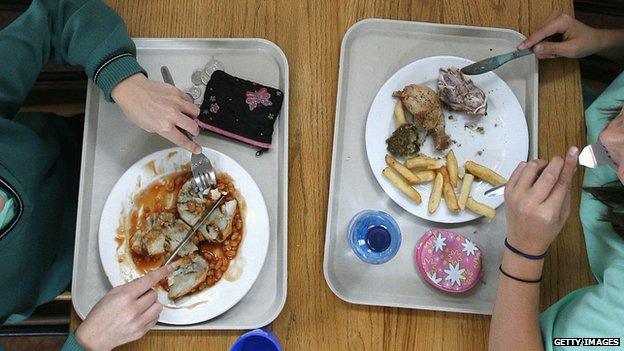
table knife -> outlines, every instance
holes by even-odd
[[[528,49],[518,50],[505,54],[495,56],[476,62],[461,69],[461,73],[468,75],[477,75],[486,73],[495,69],[510,61],[533,53],[531,48],[526,48]],[[558,42],[563,41],[563,35],[559,33],[556,33],[547,37],[541,41]]]
[[[200,219],[200,220],[196,222],[193,226],[187,233],[183,240],[178,244],[169,257],[163,265],[165,266],[171,263],[181,249],[190,239],[195,232],[206,222],[209,217],[220,204],[226,196],[222,193],[218,200],[213,204],[211,208],[206,210]]]
[[[492,57],[479,61],[467,66],[463,67],[461,70],[462,73],[468,75],[477,75],[481,74],[486,73],[493,70],[514,59],[522,57],[534,53],[529,49],[522,50],[517,50],[513,52]]]
[[[615,167],[615,164],[608,151],[600,141],[586,146],[580,152],[578,161],[581,166],[591,168],[595,168],[601,166],[608,166]],[[484,191],[484,197],[491,197],[504,195],[505,185],[503,184]]]

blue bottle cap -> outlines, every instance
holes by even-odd
[[[401,235],[399,226],[393,218],[388,214],[382,211],[372,210],[363,210],[354,216],[349,225],[348,232],[348,237],[349,243],[355,254],[366,263],[377,264],[385,263],[396,255],[401,243]]]
[[[240,336],[234,343],[230,349],[230,351],[281,351],[282,349],[276,336],[271,331],[260,329],[255,329]]]

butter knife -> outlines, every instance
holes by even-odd
[[[495,56],[476,62],[461,69],[461,73],[468,75],[477,75],[486,73],[495,69],[510,61],[533,53],[531,48],[526,48],[528,49],[518,50],[505,54]],[[547,37],[542,41],[557,42],[561,42],[563,39],[563,35],[559,33],[556,33]]]
[[[187,233],[183,241],[178,244],[169,257],[163,265],[163,267],[171,263],[181,249],[190,239],[195,232],[206,222],[209,217],[221,203],[226,196],[222,193],[218,200],[213,204],[211,208],[206,210],[202,216],[199,221],[196,222],[193,226]]]
[[[463,67],[461,70],[462,73],[468,75],[477,75],[489,72],[497,68],[510,61],[533,53],[530,49],[525,49],[523,50],[517,50],[513,52],[505,54],[495,56],[479,61],[467,66]]]

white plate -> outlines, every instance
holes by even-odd
[[[249,290],[257,278],[263,265],[267,253],[269,237],[269,225],[267,209],[261,192],[251,176],[235,161],[223,153],[204,147],[203,151],[211,160],[216,171],[230,174],[246,205],[244,220],[244,235],[236,257],[222,279],[213,286],[193,295],[183,298],[175,303],[169,299],[164,289],[159,289],[159,301],[165,306],[158,321],[165,323],[181,325],[197,323],[211,319],[225,312],[237,303]],[[156,152],[138,161],[127,170],[117,182],[108,197],[102,213],[98,237],[100,258],[105,272],[113,286],[121,285],[128,281],[135,279],[140,275],[129,256],[127,240],[118,248],[114,239],[119,222],[131,209],[131,196],[163,175],[181,170],[182,165],[189,162],[190,153],[180,148],[171,148]],[[229,281],[225,276],[232,277]]]
[[[510,176],[518,163],[527,159],[529,142],[527,124],[524,114],[516,97],[506,83],[492,71],[482,75],[470,76],[474,83],[486,93],[488,104],[487,116],[476,117],[455,111],[443,111],[446,117],[446,132],[456,143],[451,146],[461,166],[465,161],[470,160],[490,167],[506,178]],[[460,223],[480,217],[468,210],[456,214],[450,212],[443,200],[435,214],[428,214],[427,205],[432,183],[414,186],[420,193],[423,200],[420,205],[414,203],[380,173],[386,166],[385,157],[387,153],[385,140],[394,132],[393,110],[396,100],[391,94],[409,84],[425,84],[437,92],[437,81],[439,69],[449,67],[462,67],[474,62],[464,58],[449,56],[435,56],[416,61],[402,68],[389,78],[378,92],[371,106],[367,119],[365,137],[368,159],[374,175],[381,186],[391,199],[407,211],[421,218],[442,223]],[[474,199],[496,208],[504,202],[503,196],[485,198],[482,193],[491,186],[484,182],[478,181],[473,184],[471,194]],[[445,154],[436,150],[430,135],[421,147],[421,153],[432,156],[442,156]],[[483,134],[464,128],[465,122],[472,120],[476,121],[485,129]],[[447,119],[449,115],[453,116],[452,120]]]

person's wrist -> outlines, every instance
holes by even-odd
[[[624,46],[624,30],[618,29],[593,29],[596,33],[595,37],[598,48],[597,48],[596,52],[606,51],[612,49]]]
[[[140,83],[143,80],[147,80],[147,77],[141,73],[137,73],[128,77],[117,84],[111,91],[111,96],[116,103],[123,99],[123,97],[128,96],[128,93],[132,91],[136,85]]]
[[[503,256],[502,268],[509,274],[515,277],[527,280],[537,280],[541,278],[543,266],[543,259],[537,260],[530,260],[517,255],[508,250],[506,250]]]
[[[543,255],[547,250],[549,245],[542,243],[540,243],[526,239],[522,239],[516,235],[508,235],[507,240],[508,244],[517,250],[523,253],[528,255],[535,256]],[[508,248],[507,251],[511,251]]]
[[[75,333],[76,341],[85,349],[91,351],[106,350],[107,348],[98,341],[96,335],[87,332],[85,328],[86,328],[84,323],[78,327]]]

